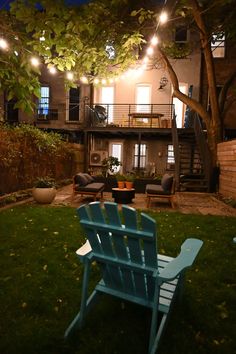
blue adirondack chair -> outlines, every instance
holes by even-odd
[[[105,293],[151,308],[152,314],[148,353],[152,354],[156,352],[160,339],[165,327],[172,305],[182,281],[184,270],[192,265],[203,243],[200,239],[188,239],[182,244],[180,254],[175,258],[157,254],[156,239],[156,222],[146,214],[141,213],[141,227],[138,226],[137,213],[135,209],[127,206],[122,206],[122,218],[120,217],[116,203],[104,202],[105,209],[102,209],[100,202],[94,202],[87,205],[83,205],[77,209],[81,224],[85,230],[88,240],[76,253],[85,266],[82,290],[81,309],[65,332],[65,338],[82,326],[84,318],[99,293]],[[95,261],[98,263],[101,269],[102,277],[92,294],[88,297],[88,288],[90,264]]]

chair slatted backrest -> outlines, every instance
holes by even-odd
[[[105,286],[143,299],[152,300],[154,293],[154,283],[153,272],[157,270],[156,226],[155,221],[145,214],[141,214],[141,226],[138,228],[138,219],[136,210],[126,206],[122,206],[122,223],[119,213],[118,208],[116,203],[106,202],[104,204],[105,209],[101,208],[100,202],[95,202],[88,205],[84,205],[78,208],[78,212],[81,224],[85,230],[92,249],[93,257],[100,265],[103,275]]]

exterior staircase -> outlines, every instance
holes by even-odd
[[[182,130],[180,131],[176,128],[175,119],[173,120],[172,127],[172,132],[174,149],[175,159],[175,169],[176,189],[179,191],[185,191],[208,192],[210,191],[210,179],[211,167],[209,150],[207,145],[205,133],[203,132],[200,121],[197,115],[194,116],[194,129]]]

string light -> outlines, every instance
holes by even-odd
[[[167,22],[168,18],[168,16],[166,12],[162,12],[159,18],[160,23],[162,23],[163,24]]]
[[[83,76],[80,78],[80,81],[85,84],[89,83],[88,82],[88,81],[87,77]]]
[[[150,41],[153,46],[156,46],[158,43],[158,39],[156,35],[154,35],[151,39],[151,41]]]
[[[30,60],[32,65],[36,67],[38,67],[40,64],[40,62],[38,58],[34,57],[33,56]]]
[[[66,75],[67,79],[71,81],[73,80],[74,76],[72,72],[67,72]]]
[[[103,79],[94,78],[93,81],[94,84],[99,84],[100,82],[105,86],[107,82],[111,83],[116,83],[121,79],[129,77],[133,75],[139,75],[143,73],[143,71],[147,69],[147,65],[149,61],[149,57],[154,54],[154,47],[159,43],[159,39],[155,33],[150,40],[150,46],[148,47],[146,52],[147,54],[143,59],[138,68],[132,68],[128,70],[120,76],[118,77],[107,79],[103,78]],[[159,22],[157,26],[156,31],[157,31],[159,24],[163,24],[167,22],[168,16],[166,12],[162,11],[159,17]],[[7,41],[3,38],[0,37],[0,49],[6,50],[9,46]],[[36,67],[40,65],[40,60],[36,57],[31,57],[30,60],[31,64]],[[57,69],[53,66],[49,66],[48,69],[49,73],[54,75],[57,73]],[[68,80],[73,80],[75,75],[71,72],[66,72],[66,76]],[[89,81],[86,76],[82,76],[79,80],[86,85]],[[41,42],[45,41],[45,36],[44,38],[45,31],[42,31],[41,37],[39,37],[39,41]],[[19,54],[15,49],[14,53],[17,57]],[[15,40],[18,40],[18,37],[15,37]],[[48,46],[46,49],[50,49]]]
[[[147,50],[147,55],[151,56],[152,54],[153,56],[154,51],[153,47],[148,47]]]
[[[53,66],[52,66],[48,68],[49,72],[53,75],[55,75],[57,73],[57,69]]]
[[[0,38],[0,48],[6,50],[8,48],[8,44],[6,40],[4,38]]]

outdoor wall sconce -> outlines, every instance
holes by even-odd
[[[162,157],[162,152],[158,152],[158,157]]]
[[[168,79],[167,78],[163,76],[162,78],[161,76],[160,83],[160,88],[159,86],[158,90],[162,90],[167,84],[168,83]]]

